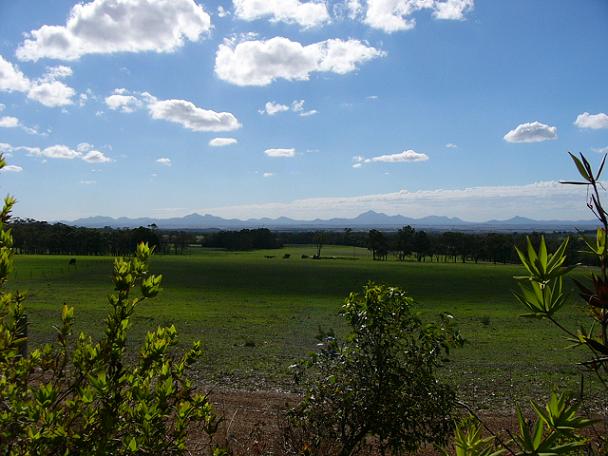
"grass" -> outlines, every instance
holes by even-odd
[[[206,359],[198,366],[196,374],[201,381],[229,386],[263,389],[292,387],[288,365],[315,348],[315,336],[320,326],[345,331],[338,312],[345,296],[372,280],[403,287],[417,300],[420,311],[427,319],[446,311],[454,314],[468,343],[465,348],[454,353],[453,361],[443,373],[460,386],[463,395],[481,407],[498,408],[516,398],[536,397],[555,388],[577,392],[579,376],[574,364],[585,355],[581,350],[563,350],[567,343],[558,330],[546,322],[519,318],[524,311],[514,300],[512,292],[516,285],[512,277],[521,273],[521,268],[512,265],[398,262],[372,262],[366,250],[332,246],[323,247],[322,255],[336,259],[302,259],[301,255],[314,253],[314,246],[293,246],[274,251],[230,252],[196,249],[184,256],[154,256],[151,270],[164,275],[164,290],[158,298],[145,303],[136,311],[130,341],[135,349],[145,332],[159,325],[176,324],[183,343],[201,339],[206,349]],[[76,307],[77,329],[100,336],[107,307],[106,298],[111,291],[111,257],[78,257],[76,267],[68,265],[69,256],[16,256],[16,270],[10,281],[10,288],[28,291],[27,307],[31,324],[30,335],[34,342],[50,341],[63,302]],[[561,311],[562,321],[574,328],[586,319],[578,304],[571,304]],[[290,259],[282,259],[284,253],[291,253]]]

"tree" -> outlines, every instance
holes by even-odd
[[[408,225],[398,230],[397,248],[398,252],[398,257],[400,261],[404,261],[406,257],[412,253],[414,245],[415,229]]]
[[[414,242],[413,249],[416,253],[417,261],[419,262],[425,259],[425,257],[432,254],[431,246],[431,242],[425,231],[417,231],[414,238]]]
[[[0,292],[0,454],[95,454],[102,455],[153,454],[178,455],[187,453],[187,434],[195,424],[211,438],[215,432],[219,422],[206,395],[196,392],[186,370],[201,356],[201,345],[197,342],[179,358],[172,353],[177,343],[177,332],[174,326],[159,328],[147,335],[134,365],[125,360],[127,333],[136,308],[159,293],[162,277],[148,274],[148,261],[152,250],[141,242],[132,258],[115,260],[112,275],[115,293],[109,296],[109,310],[106,318],[104,336],[95,342],[83,332],[73,338],[74,308],[63,305],[55,343],[27,350],[27,321],[23,303],[25,298],[21,293]],[[12,267],[12,235],[6,228],[15,199],[7,197],[0,215],[0,286],[4,286]],[[214,448],[214,455],[226,454],[221,449]],[[133,290],[140,289],[140,295],[134,298]],[[6,164],[0,155],[0,169]]]
[[[388,244],[386,238],[383,233],[377,230],[373,229],[368,232],[368,250],[372,251],[373,260],[385,260],[388,254]]]
[[[436,372],[444,363],[451,347],[462,345],[462,340],[449,315],[442,315],[438,322],[423,322],[413,308],[413,299],[397,288],[368,283],[361,294],[351,293],[345,301],[341,313],[350,327],[350,334],[341,340],[332,333],[321,334],[321,349],[297,365],[297,377],[307,387],[304,399],[290,413],[292,424],[304,434],[297,444],[302,444],[310,454],[347,456],[361,451],[364,455],[366,438],[372,436],[383,454],[389,451],[399,455],[404,451],[414,451],[424,444],[445,442],[451,429],[455,395],[453,388],[438,378]]]
[[[312,257],[320,260],[321,256],[321,250],[326,241],[326,233],[323,231],[318,231],[314,233],[313,240],[316,250],[316,254]]]

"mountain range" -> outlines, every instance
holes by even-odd
[[[491,220],[484,222],[468,222],[456,217],[434,216],[415,218],[399,215],[389,215],[369,210],[353,218],[340,218],[305,220],[298,220],[285,217],[250,219],[244,220],[223,218],[208,214],[203,215],[195,213],[183,217],[165,218],[137,218],[97,216],[62,222],[70,225],[95,228],[109,227],[116,228],[131,228],[154,225],[161,229],[205,230],[269,228],[277,230],[320,229],[342,229],[349,228],[357,230],[374,228],[389,229],[397,229],[407,225],[422,229],[473,231],[516,231],[549,230],[569,231],[595,229],[598,223],[594,220],[569,221],[565,220],[538,220],[522,217],[515,217],[504,220]]]

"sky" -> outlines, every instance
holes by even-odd
[[[94,215],[167,218],[198,212],[242,219],[285,216],[301,219],[352,217],[369,210],[415,217],[442,215],[477,221],[523,216],[539,219],[589,219],[585,188],[559,184],[577,177],[567,152],[583,153],[596,164],[608,150],[608,4],[606,0],[158,0],[28,1],[0,0],[0,149],[9,163],[0,176],[0,192],[16,196],[15,216],[47,220],[71,220]]]

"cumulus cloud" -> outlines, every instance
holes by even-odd
[[[22,73],[17,66],[6,60],[0,54],[0,91],[12,92],[15,91],[25,93],[28,98],[38,102],[48,107],[63,107],[72,104],[72,97],[76,94],[75,90],[59,80],[71,76],[72,72],[71,68],[64,66],[49,67],[44,75],[36,80],[31,80]]]
[[[72,104],[72,98],[76,93],[74,89],[59,81],[53,81],[49,82],[43,82],[38,84],[34,84],[27,94],[28,98],[37,101],[47,107],[62,107]]]
[[[210,213],[227,218],[272,217],[283,216],[300,219],[330,218],[337,217],[353,217],[371,209],[375,211],[392,215],[399,214],[417,218],[439,214],[451,217],[457,217],[472,221],[485,221],[493,219],[506,219],[516,215],[541,220],[559,219],[586,220],[591,218],[585,205],[586,197],[586,189],[582,186],[563,185],[553,180],[522,185],[484,186],[461,188],[441,188],[426,190],[410,191],[406,189],[388,193],[347,196],[332,196],[302,199],[285,202],[272,202],[257,204],[222,207],[189,209],[188,212]]]
[[[31,31],[15,53],[19,60],[36,61],[42,58],[65,60],[75,60],[86,54],[107,54],[119,52],[143,52],[148,51],[162,53],[172,52],[183,46],[185,41],[196,41],[211,28],[210,16],[193,0],[95,0],[88,3],[78,3],[71,10],[66,25],[44,25],[38,29]]]
[[[444,0],[442,1],[435,1],[433,8],[433,15],[436,19],[451,20],[465,20],[465,13],[474,8],[474,0]]]
[[[261,114],[266,114],[271,116],[281,112],[293,111],[294,113],[298,113],[299,116],[304,117],[310,116],[318,113],[318,111],[314,109],[306,111],[304,111],[304,106],[305,100],[294,100],[290,105],[282,104],[270,101],[265,104],[264,108],[257,111]]]
[[[0,54],[0,91],[11,92],[15,91],[18,92],[27,92],[31,84],[30,80],[20,71],[18,67],[14,65],[10,62],[4,59],[4,57]]]
[[[228,112],[218,112],[199,107],[187,100],[176,99],[160,100],[147,92],[130,92],[125,89],[115,89],[112,95],[105,99],[106,105],[113,110],[129,113],[141,108],[146,107],[151,118],[158,120],[163,120],[179,124],[185,128],[195,131],[210,131],[214,132],[231,131],[241,128],[241,124],[235,116]]]
[[[453,143],[449,143],[445,145],[446,148],[453,149],[458,148],[458,145],[457,145]]]
[[[185,128],[195,131],[211,131],[215,132],[224,131],[234,131],[242,126],[233,114],[226,112],[217,112],[200,108],[187,100],[164,100],[151,103],[148,108],[152,119],[160,119],[180,124]]]
[[[393,154],[376,156],[366,160],[366,162],[376,162],[395,163],[412,162],[425,161],[429,159],[427,155],[423,153],[419,153],[415,151],[410,149],[411,150],[406,150],[399,153]]]
[[[143,106],[143,102],[135,96],[131,95],[126,95],[126,89],[115,89],[112,95],[105,98],[105,102],[108,107],[112,110],[117,110],[122,112],[129,113],[133,112]]]
[[[0,117],[0,127],[5,128],[15,128],[20,126],[20,123],[18,118],[10,116],[3,116],[5,117]]]
[[[99,164],[104,163],[108,163],[113,160],[106,156],[103,152],[96,150],[91,150],[80,157],[84,160],[89,163]]]
[[[267,149],[263,152],[269,157],[276,158],[290,158],[295,156],[296,152],[295,148],[272,148],[271,149]]]
[[[163,157],[156,159],[156,162],[164,166],[171,166],[172,164],[172,162],[170,158]]]
[[[43,148],[39,147],[21,146],[13,146],[9,144],[3,143],[0,146],[0,152],[16,153],[23,152],[30,156],[39,157],[46,159],[62,159],[67,160],[80,159],[86,162],[91,163],[100,164],[114,161],[108,157],[102,152],[95,149],[93,145],[86,143],[80,143],[75,149],[66,145],[60,144],[50,146]]]
[[[281,112],[284,112],[289,111],[290,107],[287,105],[282,104],[274,102],[275,101],[267,101],[263,109],[258,111],[262,114],[266,114],[271,116]]]
[[[592,129],[608,129],[608,114],[602,113],[592,114],[585,112],[579,115],[578,115],[574,123],[577,127],[581,128]]]
[[[299,25],[303,28],[309,28],[322,25],[330,21],[330,17],[325,2],[319,1],[279,0],[233,0],[235,16],[241,20],[251,21],[263,18],[268,18],[273,22],[277,22],[294,23]]]
[[[209,146],[214,147],[222,147],[237,144],[237,139],[233,138],[227,138],[219,137],[217,138],[213,138],[213,139],[209,141]]]
[[[217,13],[218,17],[222,18],[226,17],[230,15],[230,12],[220,5],[220,6],[217,7]]]
[[[353,20],[357,18],[362,13],[363,9],[362,5],[360,1],[361,0],[345,0],[345,5],[348,17]]]
[[[364,22],[371,27],[382,30],[389,33],[411,29],[415,27],[416,22],[412,15],[416,12],[423,9],[431,10],[434,18],[444,20],[463,20],[466,12],[472,9],[474,5],[474,0],[367,0],[368,7],[365,15]]]
[[[360,168],[363,164],[376,162],[393,163],[418,162],[429,160],[428,155],[414,151],[410,149],[411,150],[406,150],[399,153],[383,155],[367,158],[360,155],[353,156],[353,168]]]
[[[307,45],[282,37],[275,37],[268,40],[254,40],[238,42],[226,40],[220,45],[216,54],[215,73],[221,79],[239,86],[267,86],[277,79],[296,81],[308,80],[311,74],[317,72],[330,72],[343,75],[356,70],[360,64],[387,54],[356,39],[343,40],[339,39],[331,39]]]
[[[19,173],[23,171],[23,169],[21,166],[15,165],[5,165],[0,171],[0,172]]]
[[[557,139],[557,128],[553,126],[549,126],[535,120],[534,122],[521,124],[514,129],[510,131],[504,136],[504,140],[511,143],[534,143]]]

